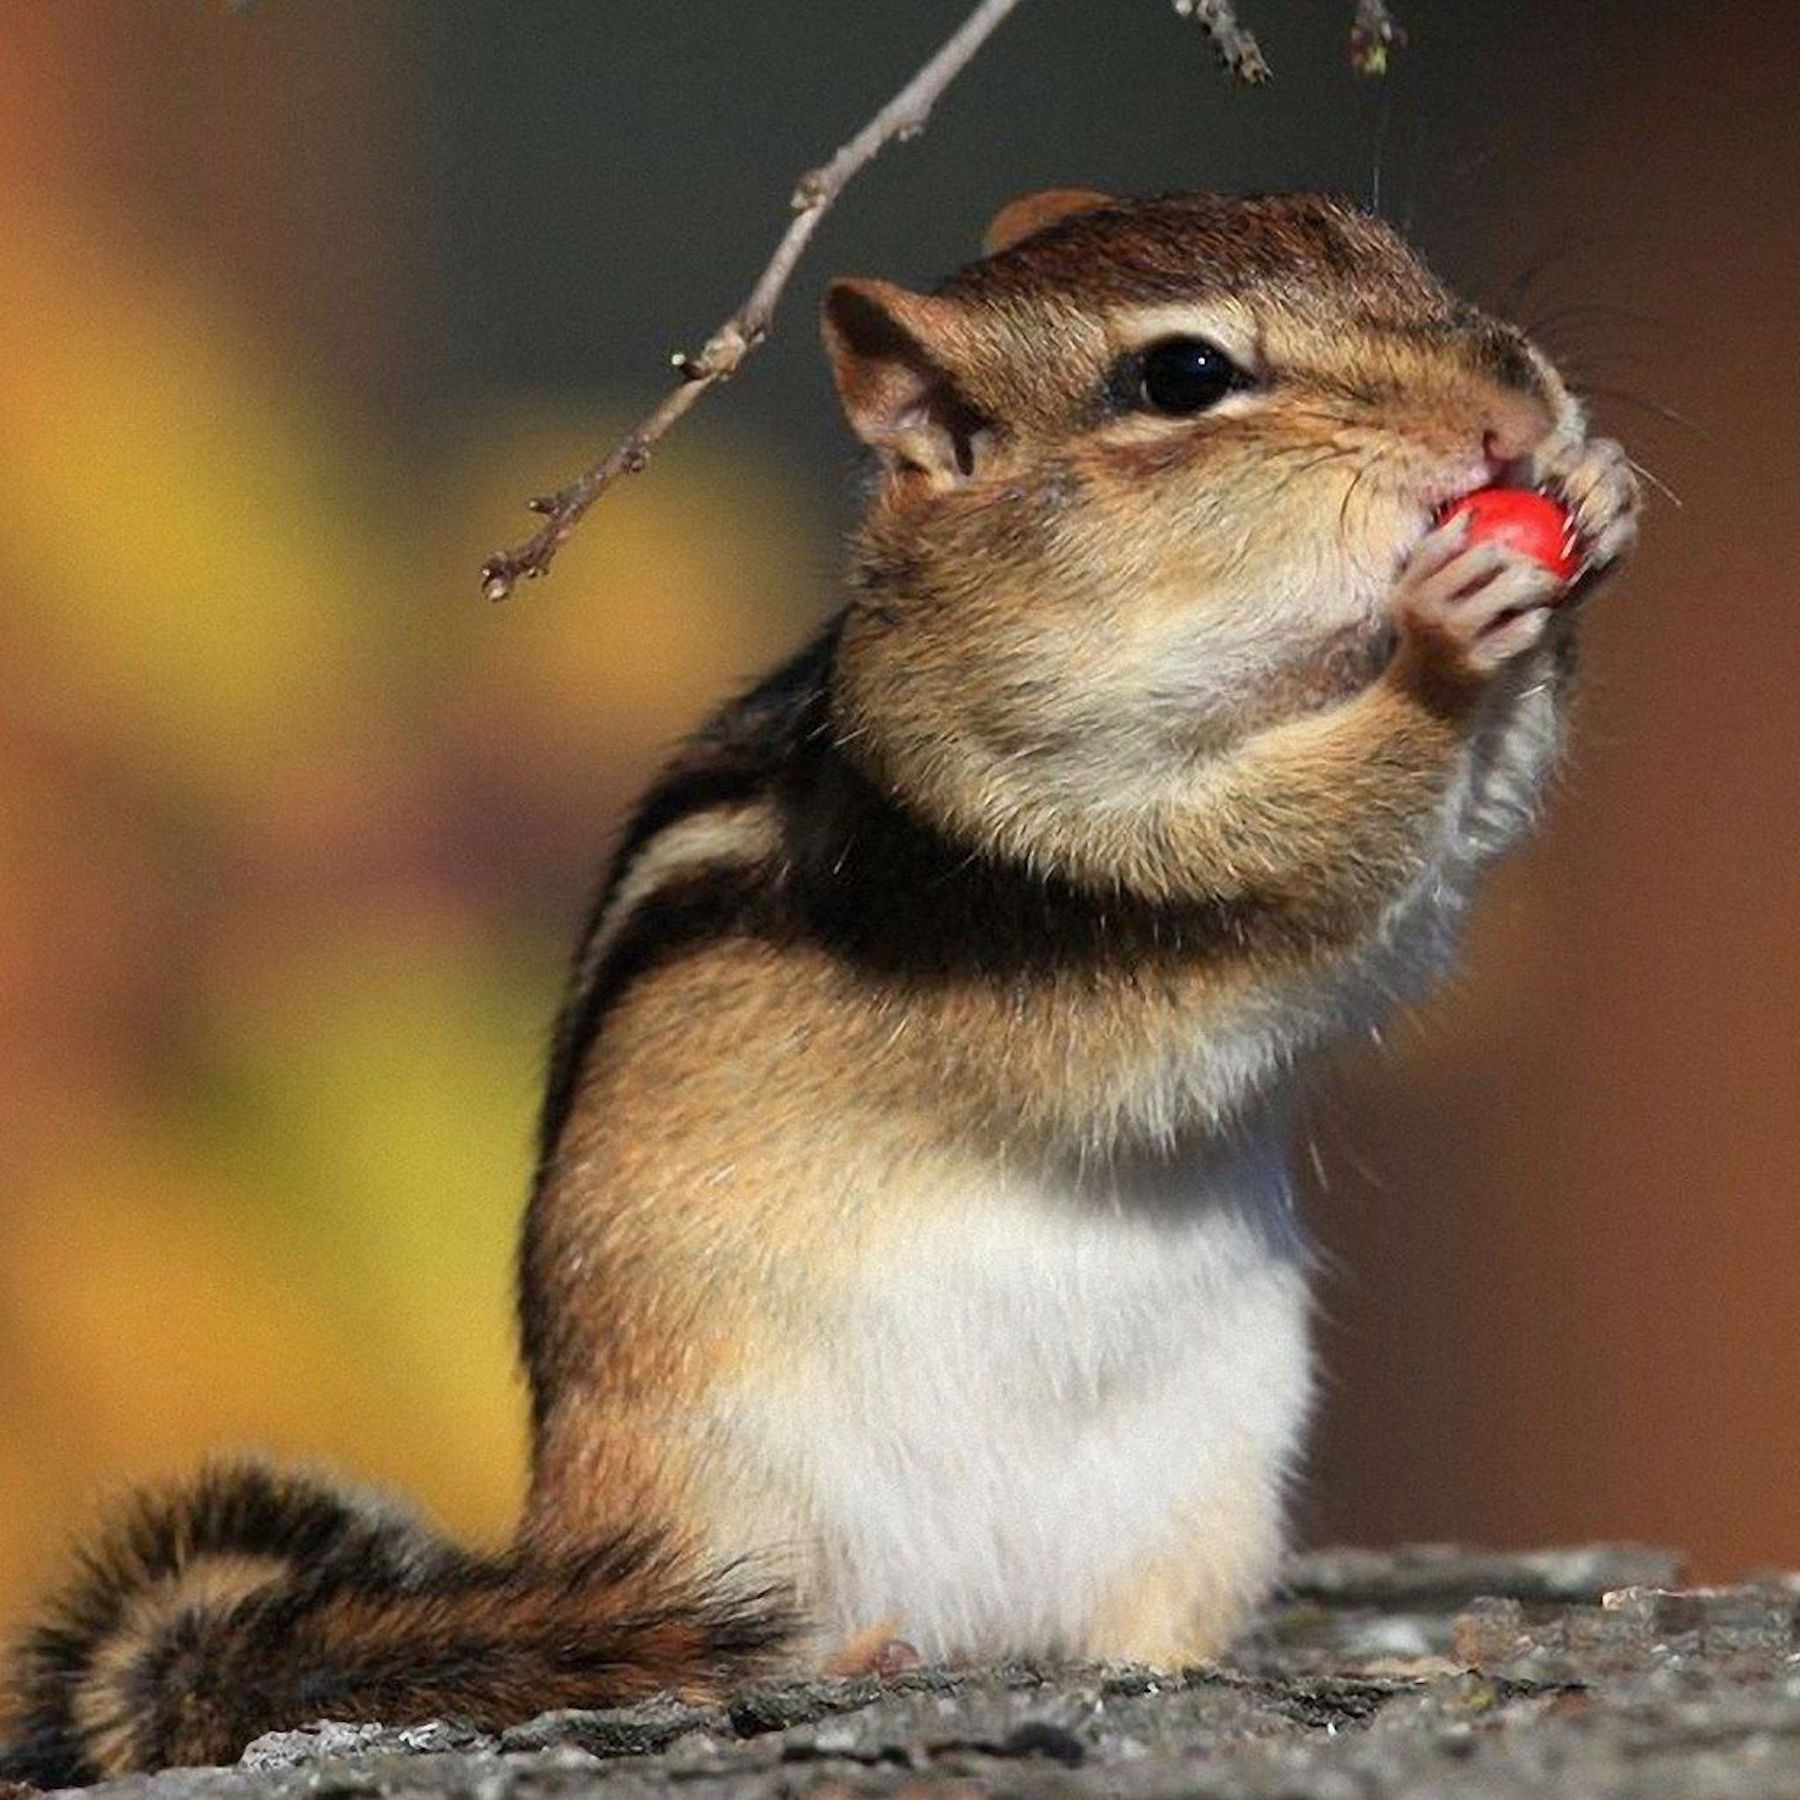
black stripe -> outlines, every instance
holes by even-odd
[[[540,1155],[546,1160],[552,1155],[570,1111],[588,1053],[611,1009],[640,976],[683,959],[706,944],[748,934],[774,936],[783,933],[785,905],[775,876],[765,865],[723,863],[703,867],[651,891],[631,910],[606,954],[575,996],[559,1028],[559,1053],[545,1101]]]
[[[830,666],[841,621],[835,618],[827,629],[790,660],[722,710],[686,746],[642,800],[625,829],[615,861],[613,880],[649,839],[687,815],[739,802],[762,790],[779,775],[794,747],[822,727]]]
[[[1269,950],[1293,934],[1294,925],[1273,903],[1231,902],[1159,907],[1124,893],[1100,896],[954,842],[878,788],[829,741],[827,677],[831,632],[720,717],[695,742],[640,806],[594,914],[597,922],[631,862],[661,831],[725,802],[760,799],[779,837],[779,856],[759,862],[715,862],[672,874],[625,913],[604,956],[578,971],[557,1024],[541,1119],[536,1172],[520,1250],[518,1298],[523,1357],[531,1379],[535,1428],[541,1431],[547,1402],[570,1380],[569,1356],[592,1368],[592,1347],[562,1341],[569,1326],[547,1296],[555,1286],[556,1235],[546,1231],[551,1176],[582,1078],[608,1017],[635,983],[723,941],[748,937],[776,945],[802,942],[824,949],[879,988],[902,994],[953,983],[1032,985],[1051,973],[1149,986],[1198,960],[1236,960],[1253,937]]]
[[[821,634],[779,669],[723,709],[687,744],[634,810],[590,907],[579,938],[572,980],[555,1024],[537,1139],[539,1165],[551,1154],[566,1119],[578,1073],[605,1007],[591,1004],[588,990],[604,972],[586,968],[592,941],[627,870],[652,839],[688,816],[751,800],[777,785],[804,745],[822,736],[828,704],[828,679],[841,619],[835,617]]]
[[[1297,929],[1273,902],[1251,899],[1164,905],[1122,892],[1103,895],[952,841],[875,786],[830,743],[824,727],[823,665],[817,644],[695,743],[730,741],[736,758],[727,768],[678,767],[645,804],[628,845],[728,797],[764,797],[774,814],[786,872],[778,888],[758,865],[718,865],[672,881],[637,904],[599,967],[583,970],[559,1020],[539,1135],[539,1185],[563,1129],[593,1040],[618,997],[642,975],[720,935],[805,936],[880,983],[905,987],[967,981],[1022,981],[1060,971],[1153,980],[1159,969],[1239,956],[1251,941],[1276,951]],[[600,917],[630,860],[623,856],[595,912]]]
[[[557,1365],[557,1307],[545,1300],[543,1211],[560,1143],[592,1049],[612,1009],[638,980],[730,938],[752,935],[776,942],[792,936],[793,921],[785,884],[768,866],[719,864],[653,889],[631,912],[605,956],[575,997],[559,1026],[558,1052],[545,1101],[541,1145],[519,1253],[518,1308],[522,1356],[531,1381],[534,1430],[541,1428],[553,1385],[541,1373]]]
[[[237,1640],[233,1621],[269,1620],[278,1628],[302,1591],[316,1598],[352,1585],[365,1592],[405,1593],[451,1578],[463,1554],[406,1518],[307,1480],[252,1464],[208,1467],[190,1486],[170,1494],[135,1494],[84,1552],[77,1575],[18,1646],[6,1675],[15,1741],[0,1751],[0,1779],[56,1787],[82,1785],[99,1777],[89,1752],[88,1722],[75,1714],[76,1699],[96,1681],[96,1663],[104,1652],[136,1651],[109,1679],[120,1692],[119,1723],[151,1760],[171,1728],[169,1705],[188,1703],[187,1689],[170,1696],[158,1685],[163,1674],[202,1637],[228,1648]],[[286,1569],[272,1587],[226,1607],[195,1601],[152,1635],[131,1620],[134,1601],[214,1558],[268,1557]],[[250,1704],[256,1687],[226,1654],[226,1682],[237,1681]]]
[[[1125,892],[1099,894],[991,854],[965,849],[911,814],[826,746],[806,757],[798,789],[785,796],[784,833],[794,865],[794,903],[801,929],[879,981],[916,986],[952,981],[1017,981],[1060,971],[1152,975],[1157,968],[1236,953],[1252,932],[1265,939],[1280,920],[1266,905],[1253,902],[1154,903]]]

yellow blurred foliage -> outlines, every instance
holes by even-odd
[[[0,245],[0,299],[8,345],[0,360],[0,540],[15,628],[33,634],[42,701],[63,714],[98,722],[161,773],[223,800],[254,787],[298,736],[342,733],[375,678],[355,625],[395,583],[388,546],[358,523],[342,466],[341,424],[313,397],[280,382],[274,360],[227,307],[184,284],[167,255],[100,220],[26,201],[15,190]]]
[[[0,652],[0,1078],[0,1480],[0,1616],[15,1613],[53,1572],[64,1534],[123,1481],[177,1476],[207,1453],[245,1448],[326,1463],[412,1495],[459,1533],[502,1535],[522,1488],[525,1408],[512,1362],[511,1265],[544,1045],[581,887],[645,763],[798,634],[811,530],[774,472],[748,453],[686,452],[615,496],[547,585],[496,611],[476,597],[479,558],[529,521],[517,504],[534,471],[571,469],[608,435],[609,420],[480,419],[436,461],[355,436],[306,367],[284,359],[180,251],[68,197],[9,191],[0,176]],[[409,495],[403,520],[379,500]]]
[[[500,626],[476,636],[455,697],[493,742],[501,718],[512,722],[497,750],[529,761],[537,781],[553,788],[592,776],[597,765],[646,762],[695,725],[719,699],[762,673],[816,615],[807,602],[828,570],[806,565],[804,551],[818,536],[750,445],[732,454],[691,442],[668,445],[648,473],[625,481],[604,496],[586,526],[561,552],[548,582],[523,584],[496,612]],[[494,546],[519,539],[536,523],[520,506],[521,471],[560,480],[584,466],[632,422],[620,415],[601,421],[523,421],[488,433],[455,492],[464,526],[487,534],[477,541]],[[466,586],[470,570],[459,567],[454,578]]]

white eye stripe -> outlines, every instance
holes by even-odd
[[[1133,405],[1103,419],[1092,428],[1106,443],[1119,444],[1166,442],[1174,431],[1252,415],[1267,410],[1278,397],[1266,389],[1253,385],[1228,394],[1199,413],[1187,414],[1162,412],[1145,405]]]
[[[1117,346],[1122,353],[1137,352],[1160,340],[1175,337],[1198,337],[1216,346],[1244,371],[1255,374],[1259,368],[1258,333],[1247,309],[1227,300],[1204,303],[1182,303],[1142,309],[1116,317],[1111,325]]]

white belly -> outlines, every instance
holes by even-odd
[[[998,1183],[931,1204],[866,1258],[846,1301],[805,1348],[793,1388],[731,1408],[730,1436],[794,1506],[788,1522],[809,1607],[828,1634],[845,1639],[885,1621],[928,1656],[1048,1652],[1077,1645],[1102,1598],[1191,1529],[1195,1563],[1209,1556],[1209,1513],[1273,1508],[1304,1417],[1309,1382],[1303,1281],[1289,1247],[1257,1220],[1280,1212],[1280,1170],[1261,1156],[1206,1175],[1203,1189],[1111,1209],[1090,1197]],[[1216,1554],[1244,1540],[1241,1518],[1217,1517]]]

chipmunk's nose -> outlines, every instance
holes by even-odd
[[[1512,391],[1494,392],[1484,409],[1481,424],[1481,450],[1495,480],[1504,479],[1513,468],[1527,462],[1536,448],[1553,429],[1555,419],[1548,405],[1535,396]]]
[[[1556,425],[1553,396],[1543,372],[1524,339],[1508,327],[1488,322],[1476,335],[1474,345],[1475,378],[1479,384],[1478,419],[1483,454],[1494,477],[1502,477],[1510,466],[1525,461]]]

